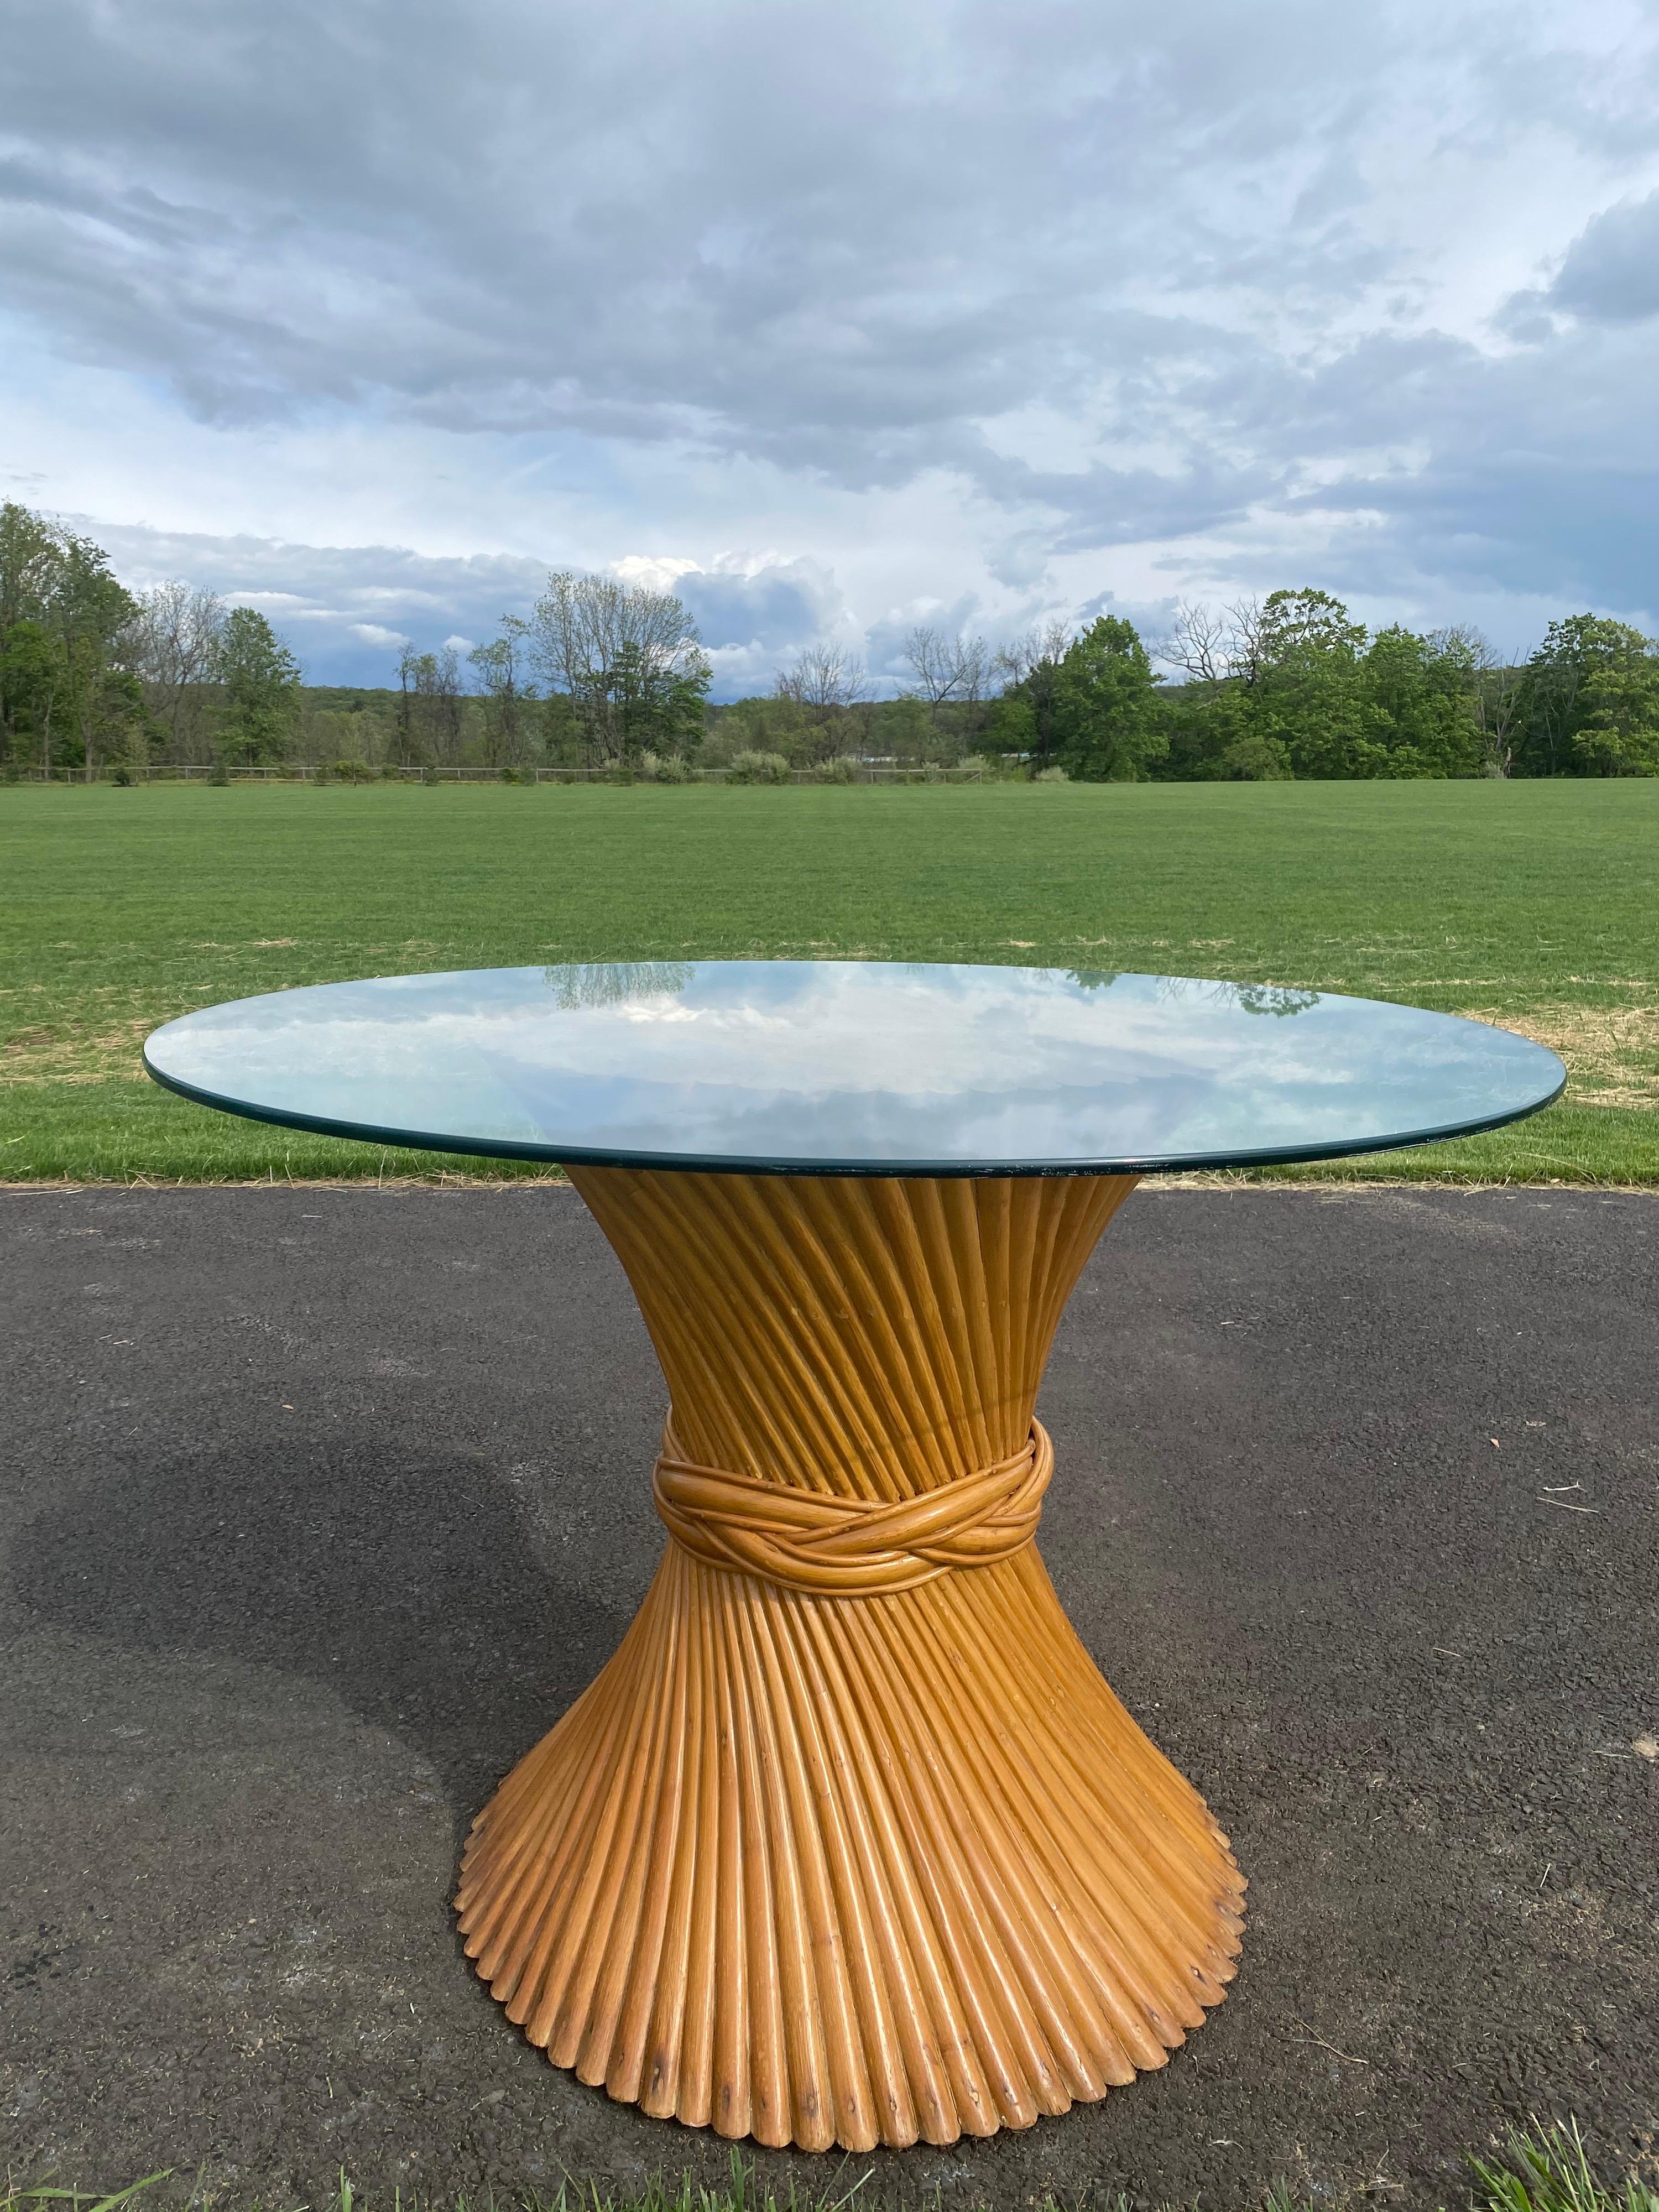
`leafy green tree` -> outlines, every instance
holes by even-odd
[[[140,753],[147,742],[146,721],[125,669],[137,605],[111,572],[106,555],[90,540],[68,532],[11,501],[0,506],[0,738],[11,758],[26,750],[48,771],[56,766],[78,766],[90,780],[105,757]]]
[[[584,756],[583,727],[568,695],[553,690],[544,696],[538,716],[542,757],[553,765],[580,766]]]
[[[1619,626],[1587,613],[1550,622],[1543,641],[1529,657],[1521,690],[1519,762],[1528,774],[1547,776],[1571,773],[1574,764],[1572,740],[1584,717],[1583,691],[1594,666],[1613,642]]]
[[[1468,633],[1449,631],[1430,639],[1395,625],[1376,634],[1361,663],[1364,695],[1375,714],[1366,744],[1380,744],[1385,757],[1370,772],[1395,776],[1459,776],[1478,774],[1483,753],[1478,710],[1478,668],[1474,644]]]
[[[1159,689],[1157,710],[1168,743],[1152,773],[1163,780],[1191,781],[1231,780],[1269,770],[1277,776],[1289,774],[1282,747],[1254,738],[1249,726],[1250,688],[1239,665],[1253,638],[1260,611],[1252,605],[1218,612],[1200,603],[1181,602],[1170,632],[1156,642],[1155,655],[1186,679]]]
[[[1621,634],[1592,670],[1583,691],[1584,714],[1572,740],[1574,760],[1583,773],[1606,775],[1659,775],[1659,643],[1626,626],[1618,625]]]
[[[1659,669],[1655,642],[1629,625],[1587,613],[1551,622],[1544,640],[1529,659],[1520,690],[1518,763],[1530,774],[1650,774],[1659,772]]]
[[[12,627],[19,622],[41,623],[61,562],[61,536],[40,517],[19,504],[9,501],[0,504],[0,646],[3,649]]]
[[[707,697],[711,678],[709,665],[701,653],[680,662],[666,661],[647,653],[639,642],[629,639],[618,647],[610,673],[610,708],[621,743],[621,757],[630,762],[644,750],[684,757],[696,751],[702,738]]]
[[[1010,685],[992,705],[988,744],[994,753],[1030,759],[1033,765],[1053,759],[1052,726],[1040,726],[1037,705],[1023,683]]]
[[[301,672],[297,660],[263,614],[250,607],[237,607],[225,618],[217,668],[222,687],[220,718],[222,757],[249,765],[281,760],[298,720]]]
[[[53,640],[37,620],[20,619],[11,622],[0,650],[0,757],[18,766],[33,758],[49,771],[52,761],[53,711],[62,690],[63,666]]]
[[[1279,781],[1295,780],[1287,747],[1277,738],[1252,730],[1247,726],[1243,733],[1224,746],[1219,756],[1219,767],[1224,778],[1233,781]]]
[[[1338,778],[1376,773],[1385,750],[1376,717],[1360,684],[1358,659],[1367,635],[1363,626],[1352,621],[1345,605],[1321,589],[1306,586],[1272,592],[1248,625],[1239,665],[1242,678],[1250,694],[1250,736],[1279,750],[1297,777]]]
[[[1353,621],[1345,604],[1321,589],[1304,586],[1273,591],[1248,625],[1245,672],[1247,676],[1301,665],[1309,657],[1318,662],[1352,661],[1367,641],[1364,626]]]
[[[1168,739],[1158,714],[1155,678],[1146,650],[1132,623],[1116,617],[1101,616],[1070,646],[1061,660],[1055,688],[1054,718],[1058,761],[1073,778],[1088,781],[1133,781],[1146,777],[1150,763],[1167,750]]]
[[[81,769],[91,781],[106,757],[132,758],[147,750],[143,703],[136,680],[123,665],[123,647],[130,644],[138,606],[112,573],[107,555],[91,540],[64,532],[58,536],[58,556],[45,608],[46,626],[60,659],[60,727],[74,737]]]
[[[165,728],[149,709],[140,679],[130,668],[106,668],[99,684],[94,717],[95,727],[91,758],[88,759],[84,725],[82,738],[82,757],[88,781],[106,764],[123,770],[148,766],[156,744],[165,737]]]
[[[1508,768],[1509,695],[1484,639],[1468,628],[1451,628],[1424,637],[1395,625],[1370,640],[1340,599],[1307,586],[1219,611],[1183,601],[1158,654],[1189,679],[1161,696],[1170,750],[1158,774],[1185,779],[1462,775]]]
[[[1249,693],[1241,679],[1218,676],[1158,689],[1157,708],[1167,748],[1152,772],[1161,779],[1179,781],[1254,780],[1260,772],[1282,777],[1291,774],[1283,747],[1251,733]]]
[[[995,656],[995,665],[1005,678],[1005,688],[990,711],[988,743],[992,752],[1025,757],[1034,775],[1055,763],[1059,741],[1056,710],[1061,665],[1072,638],[1067,626],[1055,622],[1042,630],[1034,630],[1005,646]]]

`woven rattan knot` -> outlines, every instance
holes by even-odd
[[[1053,1449],[1047,1431],[1035,1420],[1024,1448],[996,1465],[896,1504],[877,1504],[828,1496],[697,1464],[684,1458],[667,1426],[653,1478],[658,1513],[682,1548],[709,1565],[763,1577],[789,1589],[817,1595],[877,1595],[911,1589],[951,1571],[1006,1559],[1032,1540],[1053,1468]]]

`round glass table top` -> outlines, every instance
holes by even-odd
[[[265,1121],[385,1144],[521,1158],[745,1172],[983,1175],[1166,1171],[1318,1158],[1389,1148],[1504,1124],[1559,1095],[1565,1072],[1554,1054],[1501,1028],[1377,1001],[1276,987],[1079,970],[869,963],[689,962],[507,969],[416,975],[301,988],[215,1006],[167,1024],[148,1039],[144,1063],[156,1080],[191,1100]]]

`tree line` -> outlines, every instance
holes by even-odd
[[[1396,623],[1370,634],[1332,594],[1304,586],[1218,610],[1183,603],[1170,634],[1147,645],[1125,619],[1103,616],[1075,637],[1052,632],[1028,646],[992,716],[1032,759],[1086,779],[1248,780],[1659,775],[1659,643],[1629,625],[1587,613],[1552,621],[1540,646],[1521,664],[1501,659],[1476,629],[1462,624],[1420,635]],[[1160,681],[1152,658],[1176,672],[1176,681]]]
[[[0,769],[81,774],[90,780],[109,769],[125,775],[159,760],[248,763],[279,755],[294,725],[302,680],[299,663],[264,615],[178,581],[135,595],[116,579],[106,552],[92,542],[11,501],[0,505]]]
[[[1396,624],[1370,633],[1322,589],[1281,590],[1223,609],[1183,603],[1166,635],[1144,637],[1127,618],[1103,614],[1079,629],[1059,624],[1000,644],[934,625],[914,628],[902,647],[908,678],[896,696],[876,696],[860,658],[846,646],[817,643],[779,671],[765,695],[712,704],[710,663],[688,610],[675,595],[611,578],[556,572],[527,617],[504,616],[496,635],[466,653],[403,651],[386,687],[307,687],[295,653],[263,614],[179,580],[131,592],[97,544],[19,505],[0,505],[0,772],[126,777],[157,764],[343,767],[348,773],[441,766],[609,768],[673,780],[696,763],[758,777],[874,760],[942,768],[975,759],[999,774],[1093,781],[1659,775],[1659,643],[1625,623],[1587,613],[1558,619],[1524,661],[1504,659],[1468,625],[1419,634]]]

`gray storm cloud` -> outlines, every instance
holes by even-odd
[[[324,420],[575,454],[658,451],[725,483],[746,469],[857,501],[942,483],[975,508],[985,594],[1032,605],[1057,591],[1052,563],[1133,547],[1172,592],[1204,576],[1261,585],[1312,575],[1413,605],[1432,590],[1580,594],[1650,607],[1659,251],[1659,25],[1639,7],[1236,5],[814,0],[471,7],[457,0],[289,0],[240,11],[196,0],[12,0],[0,156],[0,252],[8,326],[40,356],[142,381],[236,450]],[[243,590],[281,572],[313,623],[465,633],[523,595],[537,562],[259,550],[246,543]],[[844,617],[841,590],[797,565],[812,550],[805,495],[793,547],[726,571],[705,555],[684,586],[712,645],[763,659]],[[916,574],[905,598],[960,599],[961,583]]]
[[[1659,191],[1637,202],[1613,208],[1596,217],[1572,245],[1547,296],[1550,302],[1586,318],[1616,323],[1637,321],[1659,316]]]

